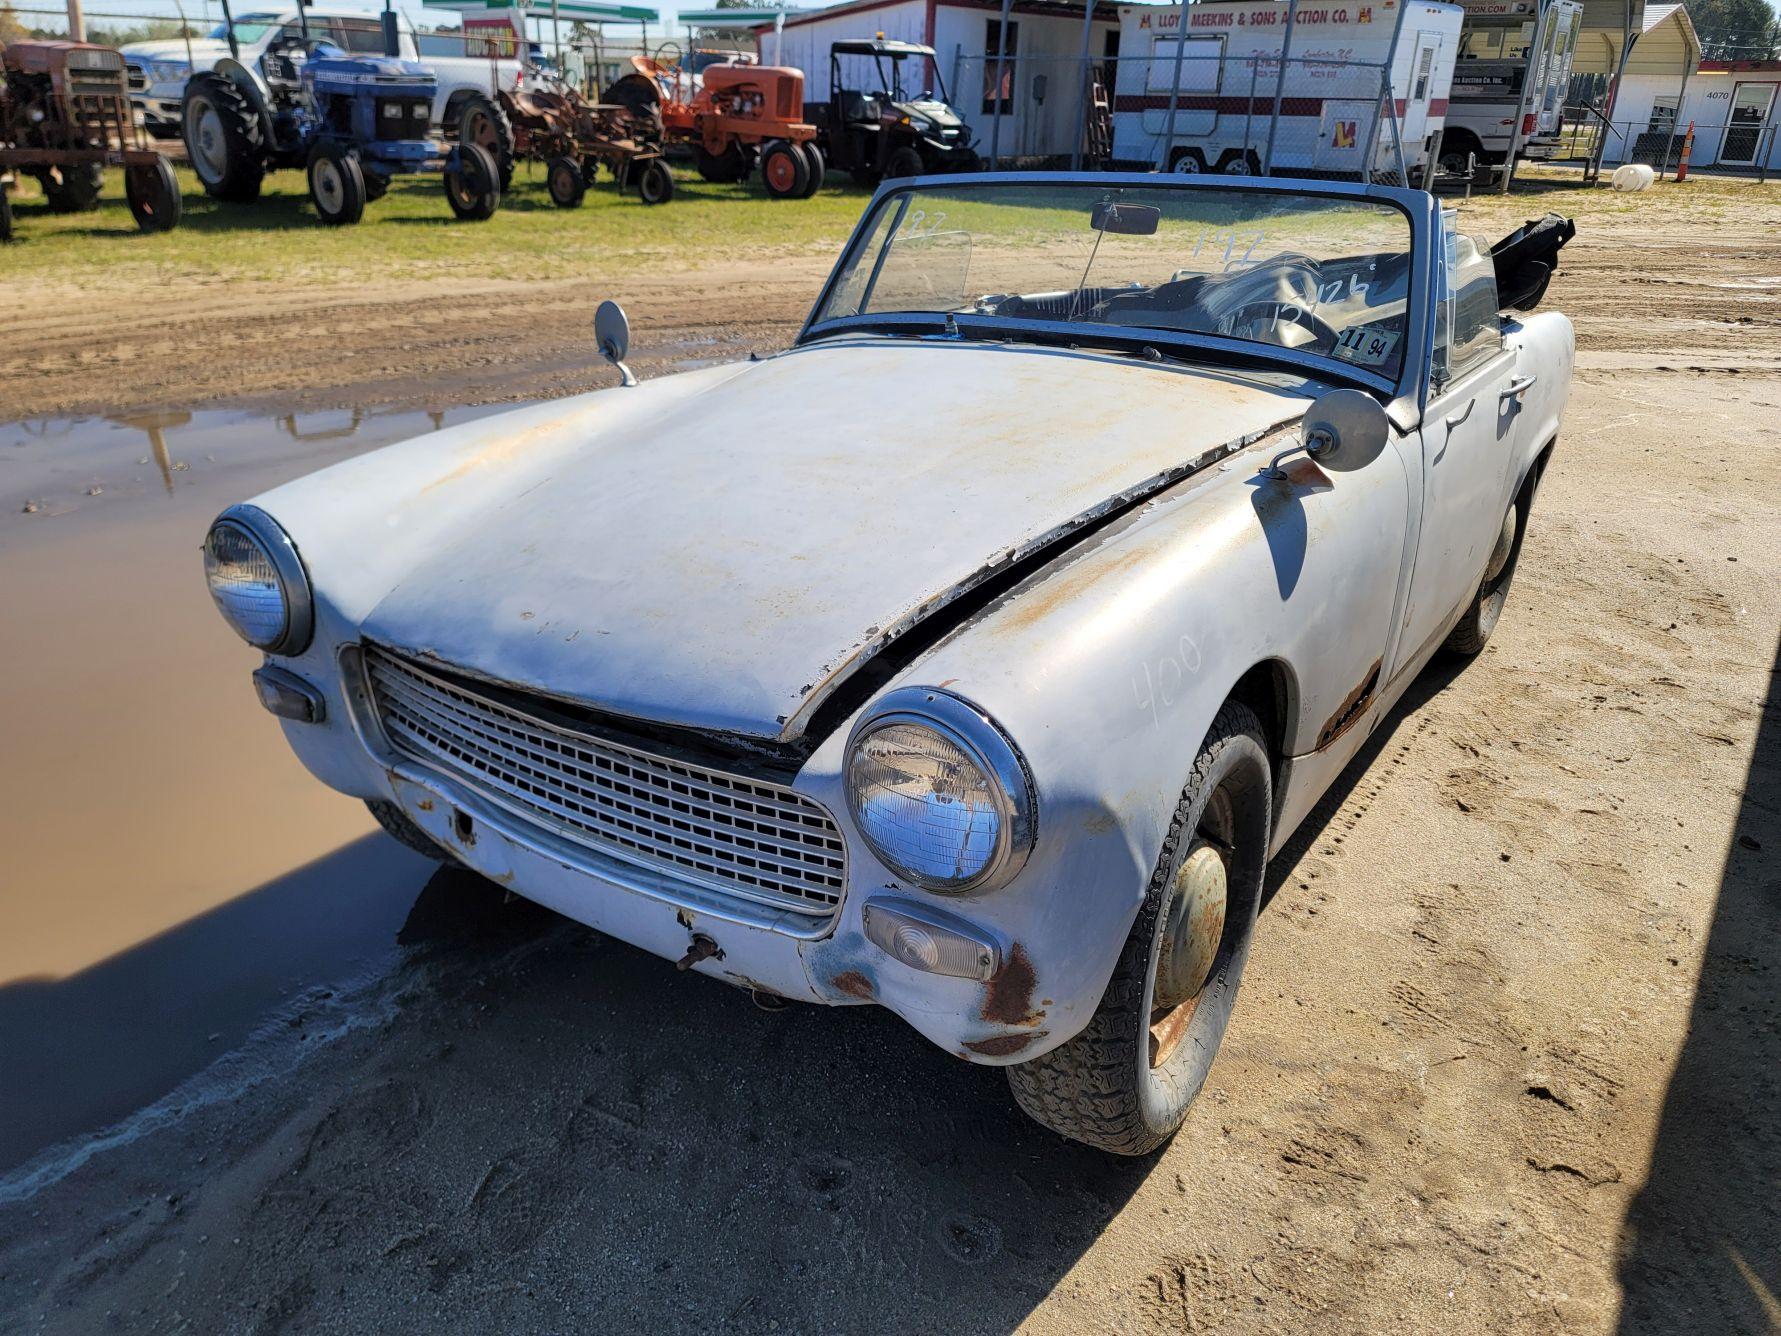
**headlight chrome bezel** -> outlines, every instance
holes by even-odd
[[[256,506],[241,504],[226,509],[207,530],[204,546],[206,557],[206,585],[225,622],[246,642],[270,655],[298,656],[312,644],[314,629],[314,604],[308,576],[295,546],[287,533],[271,516]],[[215,532],[225,527],[239,532],[266,554],[278,579],[285,612],[284,623],[279,636],[268,642],[254,641],[217,598],[209,577],[208,556]]]
[[[1001,889],[1020,872],[1036,842],[1038,813],[1035,790],[1029,768],[1014,742],[988,714],[961,696],[940,688],[912,686],[889,691],[864,715],[851,732],[844,752],[841,778],[849,815],[855,830],[876,858],[897,876],[918,887],[942,895],[955,896]],[[859,748],[872,734],[892,725],[910,725],[934,732],[964,752],[989,780],[999,816],[996,847],[977,875],[964,880],[937,879],[902,866],[873,840],[861,815],[851,771]]]

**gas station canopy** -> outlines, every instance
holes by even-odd
[[[425,0],[426,7],[470,13],[492,13],[504,9],[526,9],[536,17],[588,22],[659,22],[662,11],[652,6],[611,3],[602,3],[598,0],[546,0],[536,4],[490,4],[483,0]]]
[[[775,23],[782,15],[793,11],[780,7],[754,7],[748,8],[683,9],[678,12],[679,23],[689,28],[714,29],[750,29]]]

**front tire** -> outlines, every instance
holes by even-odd
[[[462,861],[448,849],[435,843],[402,809],[390,801],[367,799],[366,806],[386,832],[403,845],[420,854],[448,866],[463,867]]]
[[[1030,1117],[1067,1138],[1119,1155],[1146,1155],[1175,1135],[1206,1078],[1229,1020],[1248,953],[1263,886],[1272,815],[1271,769],[1261,725],[1246,705],[1228,701],[1219,711],[1196,757],[1142,904],[1097,1012],[1082,1032],[1052,1052],[1006,1070],[1015,1100]]]
[[[800,198],[805,199],[813,197],[823,185],[826,178],[826,164],[821,151],[813,141],[806,141],[798,146],[806,161],[808,172],[807,182]]]
[[[165,158],[158,158],[152,166],[129,168],[126,173],[125,188],[127,202],[139,228],[146,233],[169,231],[178,225],[182,212],[182,199],[173,169]]]
[[[638,196],[643,204],[652,206],[666,203],[673,198],[675,186],[673,174],[666,163],[660,158],[649,160],[638,177]]]
[[[1471,658],[1481,652],[1500,619],[1513,577],[1521,526],[1521,505],[1517,503],[1509,508],[1488,562],[1484,575],[1466,610],[1443,643],[1443,651],[1456,657]]]
[[[469,221],[486,221],[497,211],[502,193],[495,159],[487,150],[473,143],[460,143],[458,150],[458,165],[444,172],[444,187],[449,206],[457,219]]]
[[[914,148],[905,146],[895,149],[887,160],[884,172],[884,179],[895,179],[919,176],[923,174],[924,166],[920,153]]]
[[[332,227],[356,224],[362,219],[367,199],[366,186],[362,168],[355,153],[325,141],[315,145],[309,156],[307,171],[310,197],[319,219],[325,225]]]
[[[57,169],[53,175],[46,171],[40,179],[51,213],[64,214],[90,212],[98,209],[103,186],[103,168],[100,164],[90,163]]]
[[[464,100],[459,112],[459,142],[464,145],[476,145],[488,152],[498,168],[500,189],[504,192],[510,188],[515,168],[515,137],[511,122],[500,104],[486,95],[476,94]]]
[[[253,202],[259,196],[264,175],[262,131],[259,115],[242,91],[228,80],[216,75],[204,75],[192,80],[185,94],[182,119],[183,137],[191,164],[205,192],[215,198],[231,202]]]
[[[577,208],[582,204],[588,184],[578,164],[566,155],[552,158],[547,166],[547,190],[552,201],[557,207],[567,209]]]
[[[809,166],[801,150],[793,143],[783,140],[774,140],[765,147],[760,160],[761,178],[767,194],[776,199],[800,199],[809,181]]]

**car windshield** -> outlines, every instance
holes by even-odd
[[[1071,337],[1093,343],[1095,331],[1117,328],[1123,337],[1156,330],[1161,345],[1171,332],[1217,336],[1326,356],[1391,380],[1401,368],[1411,244],[1410,219],[1394,205],[1364,198],[1194,186],[963,182],[894,191],[879,201],[812,322],[911,313],[1067,323]]]
[[[238,41],[251,44],[257,41],[281,22],[279,16],[271,14],[248,14],[234,20],[234,32]],[[225,23],[216,26],[210,34],[210,39],[227,41],[231,27]]]

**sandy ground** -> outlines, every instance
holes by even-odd
[[[405,914],[397,962],[348,987],[317,988],[113,1147],[0,1179],[0,1326],[17,1331],[583,1329],[815,1330],[1763,1331],[1781,1328],[1781,1003],[1781,721],[1775,707],[1781,557],[1781,235],[1754,209],[1696,227],[1618,213],[1578,240],[1549,301],[1577,318],[1583,353],[1568,428],[1532,523],[1508,613],[1484,657],[1419,683],[1270,872],[1274,888],[1223,1054],[1181,1137],[1153,1160],[1115,1162],[1061,1142],[1019,1118],[998,1074],[959,1064],[877,1010],[760,1012],[747,997],[552,917],[461,873],[433,875]],[[416,403],[444,367],[474,365],[489,397],[557,392],[590,383],[584,303],[488,289],[453,293],[454,319],[430,311],[431,297],[303,297],[300,307],[362,352],[365,375],[333,398]],[[659,357],[720,356],[787,336],[816,280],[782,265],[770,277],[717,268],[630,300]],[[149,372],[122,350],[106,371],[112,403],[192,402],[224,394],[207,361],[230,335],[237,291],[189,296],[191,341]],[[72,323],[0,364],[0,393],[18,414],[89,405]],[[227,395],[280,395],[321,370],[310,340],[282,340],[229,382]],[[461,333],[466,312],[532,319],[530,353]],[[671,324],[693,290],[747,310],[740,326]],[[86,311],[116,349],[139,346],[157,324]],[[1539,210],[1524,197],[1470,207],[1484,233]]]

